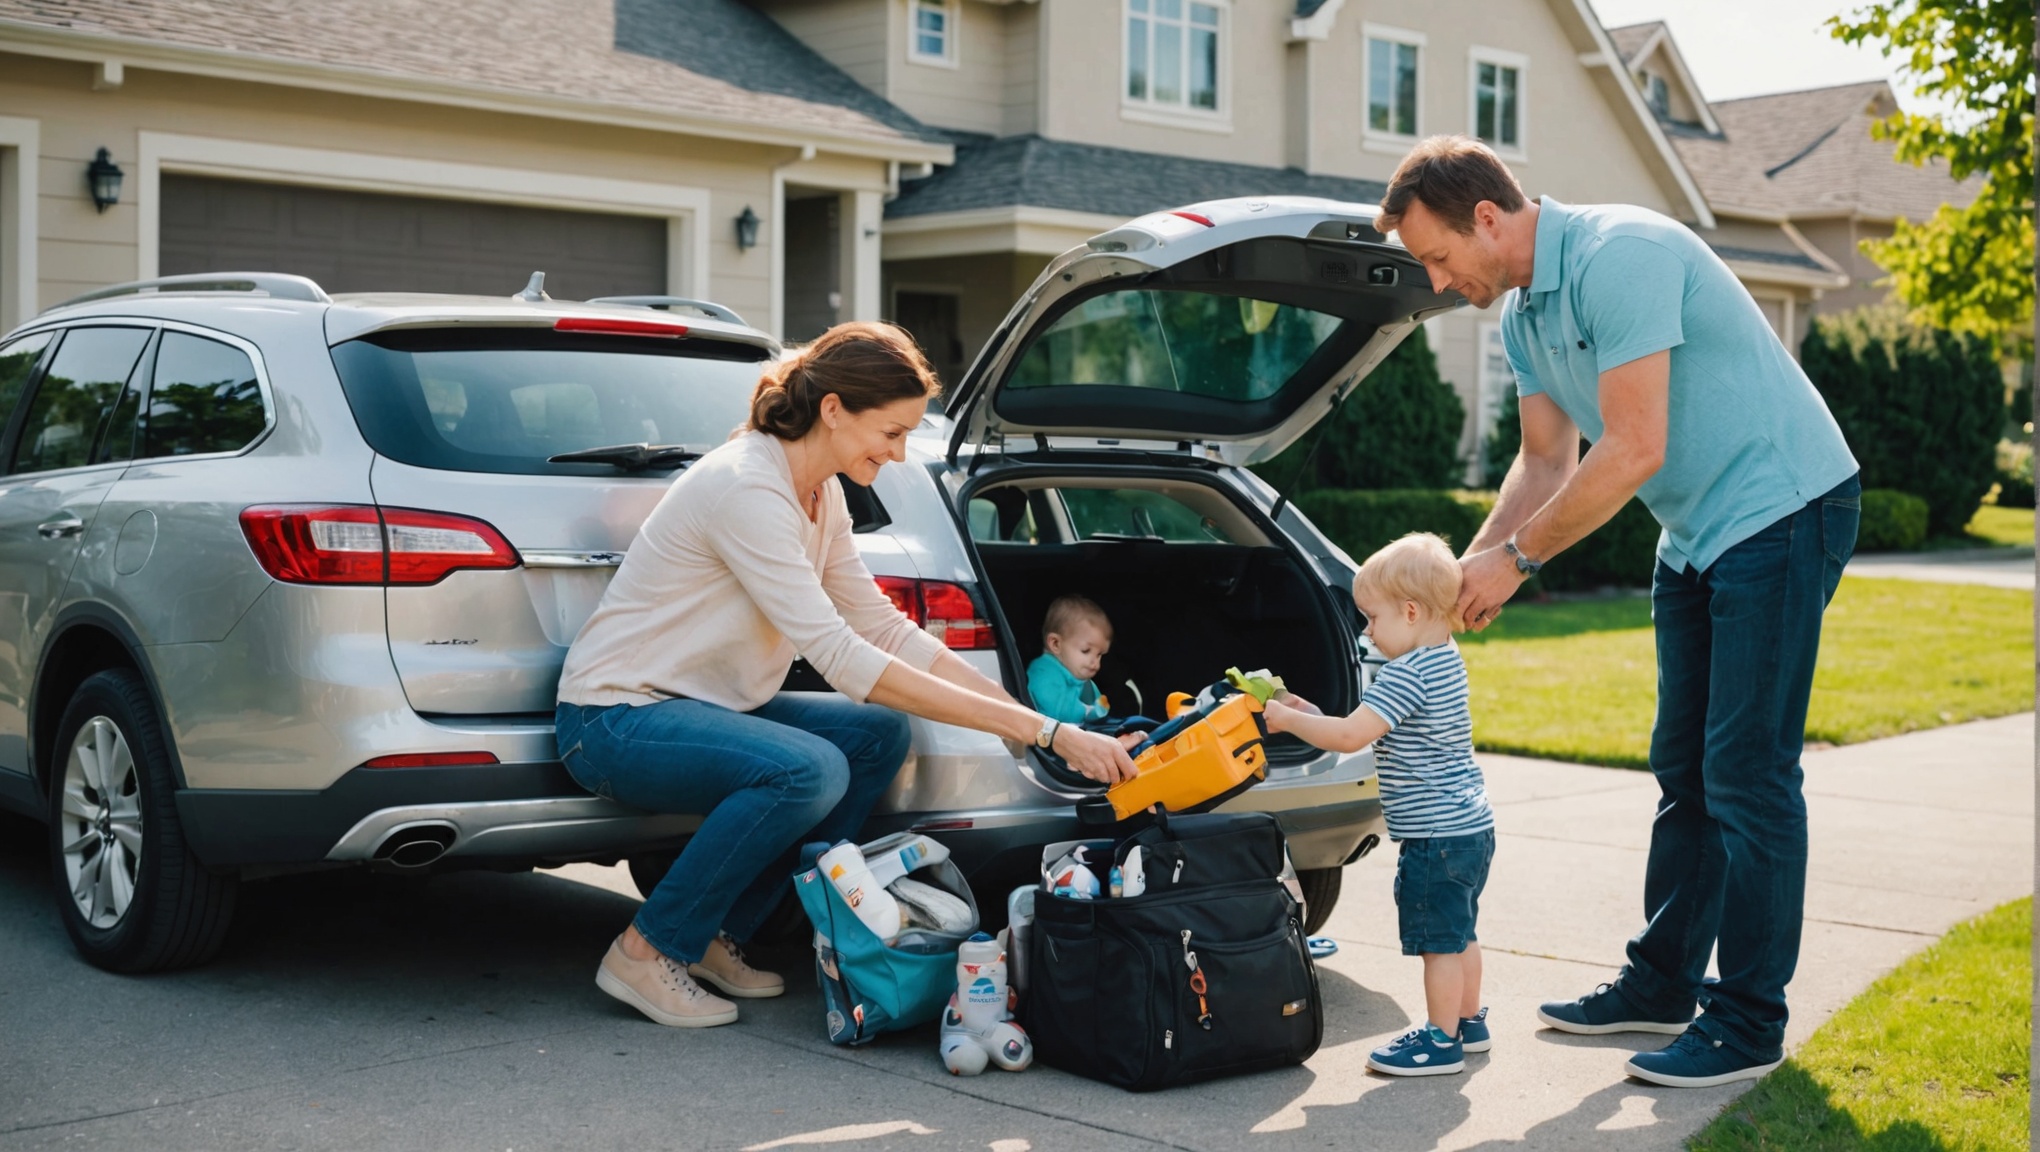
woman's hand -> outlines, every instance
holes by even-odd
[[[1089,779],[1109,785],[1132,779],[1139,773],[1127,752],[1115,739],[1065,723],[1056,732],[1051,748],[1072,768]]]

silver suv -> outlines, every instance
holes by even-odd
[[[551,716],[563,653],[675,469],[728,436],[776,342],[719,305],[667,298],[553,302],[535,285],[516,298],[327,294],[301,277],[228,273],[124,285],[60,305],[0,341],[0,593],[14,601],[0,616],[0,803],[46,821],[62,919],[90,962],[129,972],[199,963],[219,948],[242,880],[315,867],[506,868],[628,859],[641,884],[654,881],[699,819],[639,812],[582,792],[556,761]],[[1309,429],[1436,304],[1418,264],[1371,229],[1371,207],[1276,198],[1216,202],[1134,220],[1055,260],[1018,303],[958,387],[913,439],[909,460],[851,494],[864,559],[900,607],[1021,697],[1048,600],[1075,591],[1101,602],[1118,628],[1101,680],[1122,705],[1158,711],[1168,691],[1195,691],[1231,666],[1271,668],[1328,710],[1353,707],[1366,674],[1349,596],[1352,562],[1244,465],[1269,458]],[[914,751],[868,831],[933,831],[987,894],[1032,870],[1042,844],[1076,835],[1078,802],[1095,790],[1052,758],[979,733],[916,720]],[[1229,803],[1279,815],[1317,926],[1332,910],[1342,867],[1377,844],[1382,830],[1371,753],[1335,757],[1277,737],[1267,781]],[[827,690],[799,664],[787,688]]]

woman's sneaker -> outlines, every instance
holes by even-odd
[[[1691,1011],[1676,1018],[1655,1015],[1641,1011],[1614,984],[1603,983],[1592,993],[1574,1001],[1544,1003],[1537,1011],[1538,1019],[1549,1027],[1572,1034],[1593,1035],[1623,1032],[1645,1032],[1672,1035],[1684,1033],[1693,1020]]]
[[[597,971],[596,985],[607,994],[636,1009],[659,1024],[678,1027],[705,1027],[734,1023],[738,1018],[737,1006],[701,988],[684,967],[660,953],[648,960],[633,960],[623,950],[620,936],[610,947]]]
[[[1463,1049],[1459,1041],[1426,1024],[1418,1027],[1371,1053],[1367,1061],[1367,1067],[1386,1074],[1398,1076],[1423,1076],[1460,1073],[1464,1068]]]
[[[1625,1064],[1628,1075],[1656,1084],[1673,1087],[1709,1087],[1738,1081],[1758,1079],[1779,1066],[1784,1060],[1759,1061],[1709,1036],[1698,1026],[1687,1029],[1668,1047],[1659,1051],[1637,1054]]]
[[[1464,1053],[1481,1053],[1489,1051],[1492,1045],[1491,1034],[1487,1024],[1488,1008],[1483,1007],[1476,1016],[1469,1018],[1461,1018],[1459,1022],[1459,1040]]]
[[[785,989],[784,979],[777,974],[756,969],[749,965],[737,944],[725,934],[720,934],[709,943],[703,958],[687,968],[690,974],[715,986],[726,995],[739,998],[767,998],[782,995]]]

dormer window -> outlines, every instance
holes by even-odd
[[[1639,85],[1642,89],[1648,106],[1657,117],[1670,120],[1670,95],[1669,88],[1663,76],[1653,72],[1645,72],[1638,75]]]
[[[911,20],[909,58],[914,62],[954,67],[956,63],[957,17],[957,0],[910,0],[910,16]]]
[[[1225,8],[1220,4],[1188,0],[1126,0],[1126,99],[1129,104],[1164,110],[1216,112],[1220,109],[1220,66]]]

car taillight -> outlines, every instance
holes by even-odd
[[[353,505],[278,505],[246,508],[238,517],[257,562],[275,579],[291,583],[358,585],[430,585],[462,569],[511,569],[522,563],[517,551],[490,525],[478,519],[428,511]]]
[[[875,581],[899,610],[952,650],[989,650],[997,647],[991,622],[980,617],[967,589],[952,583],[885,576],[878,576]]]
[[[364,762],[363,767],[371,769],[492,765],[500,763],[498,757],[487,751],[449,752],[399,754],[376,757]]]
[[[590,333],[612,335],[627,335],[675,338],[687,336],[689,329],[685,325],[662,321],[628,320],[594,317],[561,317],[553,326],[556,331]]]

